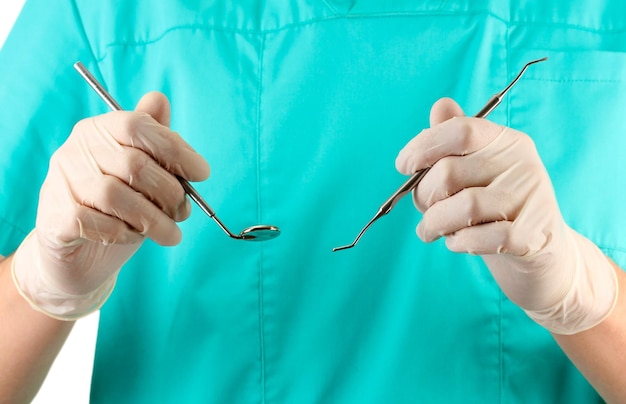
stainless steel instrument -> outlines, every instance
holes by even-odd
[[[333,248],[333,252],[347,249],[354,247],[358,242],[365,232],[372,224],[383,216],[389,213],[399,200],[418,185],[430,168],[425,168],[418,171],[409,178],[388,200],[384,202],[371,220],[363,228],[351,244]],[[529,66],[533,64],[547,60],[547,56],[540,59],[534,60],[527,63],[513,80],[500,92],[492,96],[480,111],[473,117],[484,118],[498,106],[506,94],[519,80]]]
[[[188,181],[183,178],[176,176],[186,193],[209,217],[213,219],[224,232],[230,237],[234,239],[252,241],[263,241],[272,239],[280,235],[280,230],[277,226],[269,225],[256,225],[245,228],[238,234],[232,233],[221,221],[217,216],[215,212]],[[110,108],[115,111],[122,111],[121,107],[86,68],[81,62],[76,62],[74,67]]]

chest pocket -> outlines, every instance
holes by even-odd
[[[549,60],[529,70],[524,78],[525,83],[512,91],[509,98],[509,125],[527,133],[534,139],[539,153],[551,177],[563,216],[570,226],[596,243],[622,267],[626,267],[626,212],[623,208],[626,195],[626,121],[623,116],[626,109],[626,53],[616,51],[533,49],[531,38],[509,50],[512,71],[535,57],[549,56]]]

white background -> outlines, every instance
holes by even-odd
[[[24,2],[23,0],[0,0],[0,44],[2,44],[16,17]]]
[[[67,342],[59,355],[38,395],[33,402],[39,404],[61,403],[72,404],[81,404],[89,402],[89,389],[92,370],[98,315],[94,314],[77,322]],[[0,47],[1,47],[25,0],[0,0]]]

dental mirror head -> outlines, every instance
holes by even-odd
[[[279,236],[280,234],[280,230],[278,227],[270,225],[255,225],[249,227],[245,229],[240,233],[240,237],[245,240],[252,241],[263,241],[270,240]]]
[[[228,236],[234,239],[250,241],[264,241],[273,239],[280,235],[280,228],[270,225],[256,225],[245,228],[239,235],[232,233],[220,220],[216,215],[214,211],[189,182],[182,177],[176,176],[186,193],[209,217],[213,219]],[[81,62],[77,62],[74,66],[79,73],[110,108],[115,111],[119,111],[123,109],[86,68]]]
[[[177,176],[178,179],[188,196],[211,218],[215,221],[218,225],[230,238],[249,241],[266,241],[278,237],[280,234],[280,230],[277,226],[269,225],[256,225],[250,226],[242,230],[238,235],[231,232],[217,216],[215,212],[188,181],[182,178]]]

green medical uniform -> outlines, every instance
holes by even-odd
[[[527,61],[548,55],[550,61],[533,66],[489,119],[528,133],[534,140],[553,181],[562,212],[569,225],[598,244],[614,261],[626,268],[625,193],[626,151],[626,15],[622,1],[532,1],[216,0],[146,1],[30,0],[0,55],[0,224],[0,254],[9,255],[34,225],[38,191],[52,153],[64,142],[77,120],[106,112],[107,108],[71,67],[80,59],[105,85],[125,109],[132,109],[144,92],[162,90],[172,102],[172,126],[211,164],[211,179],[194,185],[233,232],[258,222],[279,225],[283,235],[265,243],[250,243],[230,239],[195,206],[191,218],[182,224],[183,242],[168,249],[148,240],[122,270],[115,291],[101,312],[91,399],[96,403],[589,403],[602,401],[548,335],[503,295],[479,257],[448,252],[443,241],[425,245],[414,234],[420,215],[407,197],[367,232],[355,249],[332,253],[332,247],[349,243],[391,193],[406,179],[393,168],[397,152],[428,123],[429,106],[441,96],[453,97],[472,115],[511,79]]]

